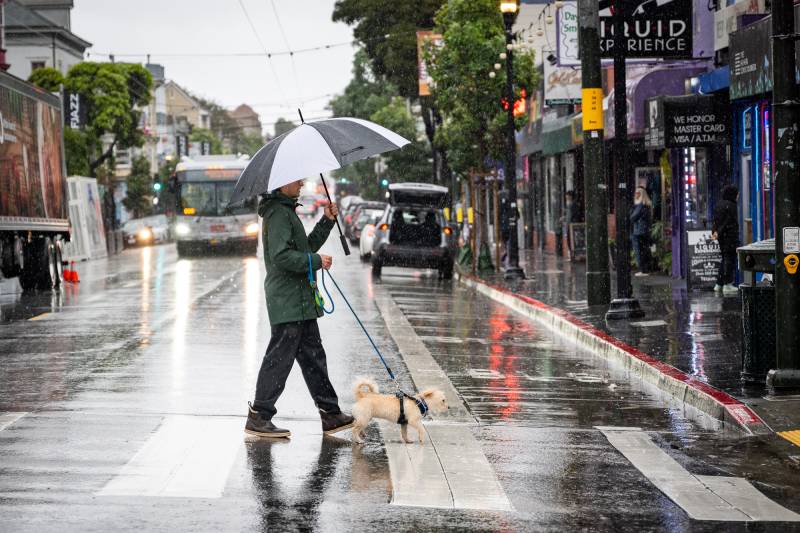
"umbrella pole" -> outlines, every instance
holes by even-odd
[[[334,218],[337,227],[340,234],[340,239],[345,255],[347,256],[351,254],[346,238],[343,233],[341,227],[339,223],[338,216]],[[320,173],[320,177],[327,197],[330,203],[333,203],[330,195],[324,178],[322,173]]]

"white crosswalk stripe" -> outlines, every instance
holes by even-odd
[[[28,413],[24,412],[0,412],[0,431],[4,430],[10,426],[18,420],[23,417]]]
[[[687,513],[691,518],[699,520],[732,521],[780,521],[793,522],[800,521],[800,516],[770,500],[743,478],[693,475],[654,443],[646,433],[636,428],[598,427],[614,447],[618,450],[643,474],[660,490]]]

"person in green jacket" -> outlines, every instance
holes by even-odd
[[[353,427],[353,417],[340,411],[337,396],[328,376],[325,353],[316,320],[324,314],[317,304],[308,278],[309,260],[314,280],[320,268],[330,269],[333,258],[317,253],[328,237],[338,214],[338,207],[332,203],[324,209],[324,215],[308,236],[295,210],[304,180],[299,180],[263,196],[260,201],[258,211],[263,220],[262,237],[266,274],[265,287],[266,301],[271,328],[271,337],[258,376],[254,401],[250,403],[245,430],[247,434],[265,437],[290,437],[290,430],[276,427],[271,420],[276,413],[275,403],[283,391],[289,374],[295,360],[299,363],[306,384],[320,413],[323,432],[329,434]]]

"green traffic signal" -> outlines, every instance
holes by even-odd
[[[389,180],[385,178],[381,180],[381,186],[384,187],[388,187],[389,185]]]
[[[159,182],[155,182],[153,185],[153,187],[154,191],[159,192],[162,188],[162,184]]]

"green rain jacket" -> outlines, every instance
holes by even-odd
[[[276,191],[261,198],[257,212],[263,217],[262,238],[266,270],[265,289],[267,309],[271,325],[316,319],[324,315],[316,305],[308,279],[308,253],[312,255],[312,268],[316,280],[316,271],[321,268],[322,262],[320,255],[316,253],[325,242],[335,222],[323,216],[308,236],[299,218],[295,213],[296,201],[281,192]]]

